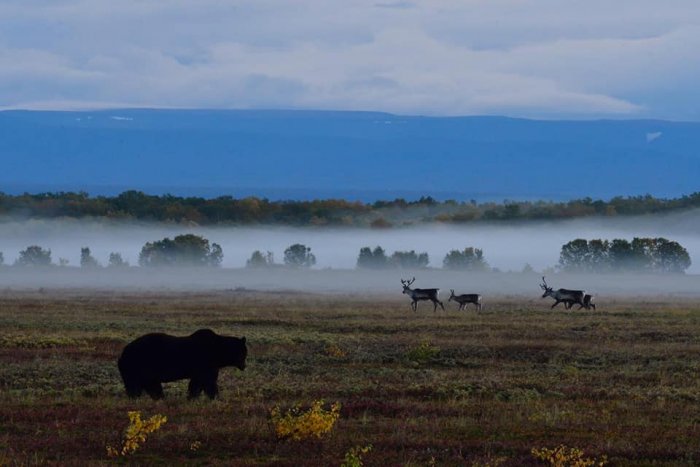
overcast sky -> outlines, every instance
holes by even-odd
[[[426,1],[364,0],[225,1],[219,0],[4,0],[0,1],[0,108],[188,107],[201,108],[300,108],[384,111],[403,114],[450,115],[493,114],[542,118],[657,118],[700,121],[700,0],[430,0]]]

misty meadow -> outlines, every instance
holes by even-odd
[[[688,467],[700,465],[700,71],[700,4],[697,0],[529,1],[297,0],[293,2],[197,0],[0,1],[0,467],[68,466],[555,467]]]
[[[700,392],[695,375],[698,359],[700,216],[696,194],[665,200],[649,196],[560,202],[507,202],[438,201],[430,197],[369,203],[342,200],[272,201],[255,198],[185,198],[128,192],[112,197],[75,193],[4,195],[0,223],[1,255],[0,340],[0,463],[15,465],[98,465],[115,463],[198,465],[468,465],[472,466],[695,465],[700,454],[695,443]],[[145,355],[132,361],[151,361],[139,378],[150,398],[133,389],[115,364],[128,343],[213,335],[210,330],[245,341],[249,358],[235,368],[216,367],[213,378],[198,375],[188,356],[166,357],[174,352],[155,348],[157,359]],[[196,398],[202,390],[214,400]]]

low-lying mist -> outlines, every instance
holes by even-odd
[[[429,253],[431,267],[441,267],[444,256],[451,250],[471,246],[483,249],[488,264],[503,271],[521,271],[526,263],[539,270],[556,265],[562,245],[573,239],[652,237],[662,236],[678,242],[688,250],[693,261],[688,273],[700,273],[700,210],[670,215],[627,218],[593,218],[551,222],[499,223],[462,225],[434,224],[386,229],[259,227],[192,227],[179,225],[134,223],[100,220],[19,220],[5,219],[0,222],[0,251],[4,253],[5,264],[12,264],[22,249],[35,244],[51,250],[54,262],[63,257],[73,266],[80,265],[80,247],[89,247],[94,257],[105,265],[111,252],[118,252],[133,265],[137,265],[139,252],[145,243],[185,233],[195,233],[221,245],[224,252],[223,267],[243,267],[254,250],[271,251],[278,263],[282,262],[284,249],[295,242],[310,246],[317,260],[316,268],[354,268],[360,248],[382,246],[389,255],[395,251],[412,250]]]
[[[429,253],[431,268],[441,268],[444,256],[451,250],[471,246],[483,249],[485,259],[490,266],[504,272],[521,272],[527,263],[538,272],[556,265],[562,245],[576,238],[603,238],[664,237],[678,242],[688,250],[693,262],[687,273],[700,274],[700,210],[669,215],[628,218],[593,218],[551,222],[501,223],[459,225],[435,224],[386,229],[260,227],[212,227],[135,223],[100,220],[37,220],[5,219],[0,222],[0,251],[4,254],[5,264],[13,264],[21,250],[30,245],[38,245],[51,250],[53,262],[58,263],[60,257],[68,260],[69,266],[79,266],[81,247],[89,247],[92,254],[102,265],[106,265],[110,252],[117,252],[132,265],[137,265],[139,252],[145,243],[186,233],[201,235],[222,246],[224,254],[222,266],[226,268],[242,268],[254,250],[271,251],[277,263],[282,263],[284,249],[295,242],[309,246],[318,261],[314,269],[354,269],[360,248],[382,246],[390,256],[394,251],[412,250]],[[279,279],[279,287],[295,287],[283,279],[292,277],[287,270],[257,274],[250,271],[209,271],[204,275],[211,284],[225,285],[213,277],[229,274],[242,277],[265,276]],[[16,268],[6,268],[2,275],[7,281],[11,270],[30,285],[36,273],[18,273]],[[402,272],[394,270],[376,274],[389,277],[387,287],[395,287]],[[89,275],[65,267],[63,274],[78,280],[87,279]],[[167,273],[174,279],[193,275],[184,271]],[[456,274],[446,271],[430,271],[429,275],[443,274],[445,278]],[[228,286],[256,287],[254,282],[244,285],[228,281]],[[266,288],[275,287],[270,281],[258,282]],[[312,271],[304,275],[311,277],[324,277]],[[131,270],[125,277],[142,275]],[[558,288],[573,284],[551,284]],[[664,293],[663,287],[659,286],[657,293]],[[416,286],[430,286],[419,281]],[[484,287],[494,279],[484,281]],[[652,286],[658,282],[654,280],[647,285]],[[368,287],[360,280],[359,286]],[[520,278],[524,274],[512,274]]]
[[[457,293],[481,293],[485,304],[495,297],[522,297],[545,305],[553,303],[551,298],[541,299],[541,275],[537,273],[497,273],[493,272],[475,273],[431,269],[406,271],[390,270],[293,270],[278,268],[268,270],[195,268],[105,268],[96,269],[24,267],[20,268],[0,268],[0,280],[6,293],[15,290],[58,289],[94,289],[118,291],[155,292],[177,291],[181,292],[228,291],[232,293],[271,292],[280,294],[302,292],[351,295],[359,297],[379,295],[409,302],[408,296],[402,295],[401,278],[416,278],[413,288],[440,288],[440,299],[447,304],[451,288]],[[594,295],[599,306],[616,297],[645,299],[667,297],[697,299],[700,295],[700,275],[582,274],[552,274],[547,276],[547,282],[554,288],[580,288]]]

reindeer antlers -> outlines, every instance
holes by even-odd
[[[543,290],[547,290],[549,288],[546,282],[545,277],[546,276],[542,276],[543,284],[540,284],[540,286]]]
[[[406,286],[410,286],[416,280],[414,276],[411,281],[401,279],[401,283]]]

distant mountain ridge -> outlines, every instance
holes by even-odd
[[[698,191],[700,168],[700,123],[647,120],[540,121],[495,117],[415,117],[369,112],[222,110],[116,110],[68,112],[0,111],[0,192],[87,191],[92,194],[115,194],[130,188],[156,194],[168,193],[210,197],[227,194],[238,196],[254,195],[274,199],[342,198],[370,201],[399,197],[416,198],[422,195],[468,200],[606,198],[618,195],[648,194],[671,197]]]

